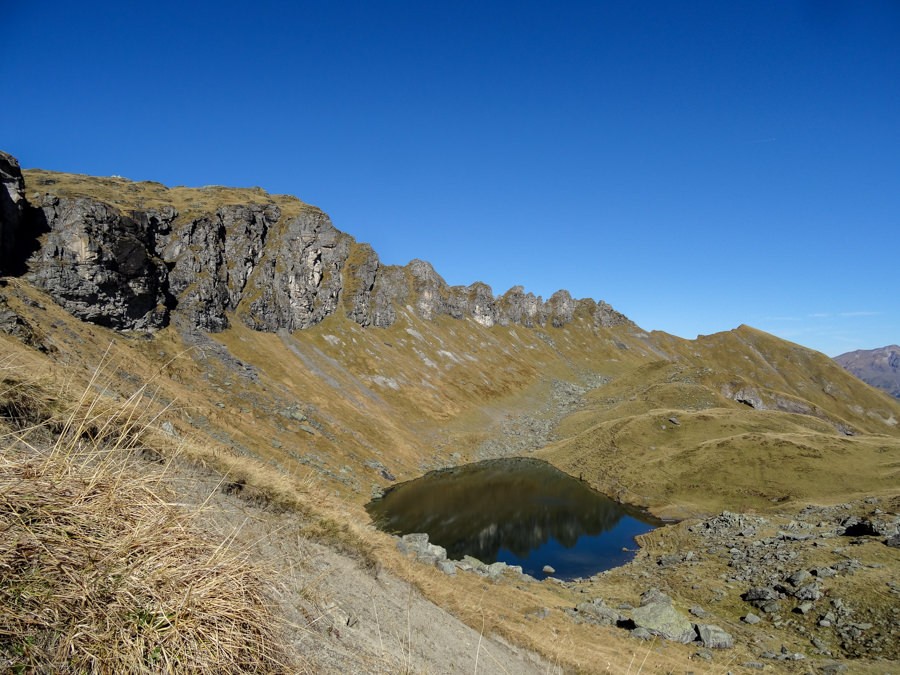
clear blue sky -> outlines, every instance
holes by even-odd
[[[659,329],[690,338],[746,323],[829,354],[900,342],[898,287],[900,215],[900,1],[617,2],[241,2],[0,2],[4,47],[1,62],[0,146],[28,167],[156,180],[169,185],[254,185],[295,195],[328,211],[337,227],[372,245],[386,264],[428,259],[451,285],[485,281],[499,294],[517,283],[546,298],[558,288],[609,302],[647,329]]]

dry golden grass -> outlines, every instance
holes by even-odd
[[[167,501],[161,485],[162,472],[127,466],[149,421],[133,399],[110,409],[104,398],[86,393],[63,421],[56,417],[54,397],[41,397],[39,386],[24,387],[21,382],[15,390],[7,386],[4,398],[15,403],[17,430],[4,435],[0,464],[0,671],[15,672],[158,673],[163,672],[280,672],[289,670],[281,645],[279,621],[270,613],[264,574],[223,542],[216,544],[201,536],[186,513]],[[57,429],[56,441],[46,446],[38,430],[51,425]]]
[[[541,455],[573,475],[581,475],[603,491],[651,508],[660,515],[678,517],[715,513],[723,509],[760,510],[780,509],[785,501],[828,503],[874,495],[890,494],[897,488],[900,439],[890,436],[863,435],[847,438],[813,417],[778,412],[713,408],[698,412],[673,409],[658,409],[601,423],[543,450]],[[674,425],[668,419],[677,418],[680,424]]]
[[[99,199],[123,211],[147,209],[157,209],[169,206],[176,208],[182,218],[186,218],[214,212],[219,207],[228,205],[267,204],[275,203],[281,209],[283,217],[293,217],[306,210],[319,210],[290,195],[273,195],[258,187],[246,188],[227,188],[222,186],[190,187],[179,186],[170,188],[154,181],[134,181],[120,177],[98,177],[33,169],[25,169],[23,173],[28,194],[48,192],[62,197]]]

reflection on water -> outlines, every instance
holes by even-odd
[[[661,523],[643,512],[623,506],[590,489],[587,485],[539,460],[517,458],[488,461],[430,473],[423,477],[394,487],[380,499],[369,503],[366,508],[380,529],[395,533],[428,532],[431,542],[445,547],[450,558],[459,559],[468,554],[488,563],[499,561],[523,566],[525,572],[541,579],[543,565],[555,567],[554,577],[565,578],[586,576],[627,562],[633,554],[622,549],[635,547],[634,536],[650,531]]]

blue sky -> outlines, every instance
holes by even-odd
[[[339,228],[372,245],[386,264],[426,258],[451,285],[485,281],[499,294],[517,283],[546,298],[558,288],[609,302],[642,326],[690,338],[747,324],[830,354],[900,342],[897,262],[900,225],[900,2],[885,1],[621,2],[217,2],[32,2],[2,3],[4,55],[0,62],[0,147],[18,157],[23,166],[159,181],[169,185],[253,185],[293,194],[326,210]]]

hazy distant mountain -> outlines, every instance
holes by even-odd
[[[895,397],[900,398],[900,346],[893,345],[871,350],[858,350],[840,355],[834,358],[841,366],[868,384],[886,391]]]

